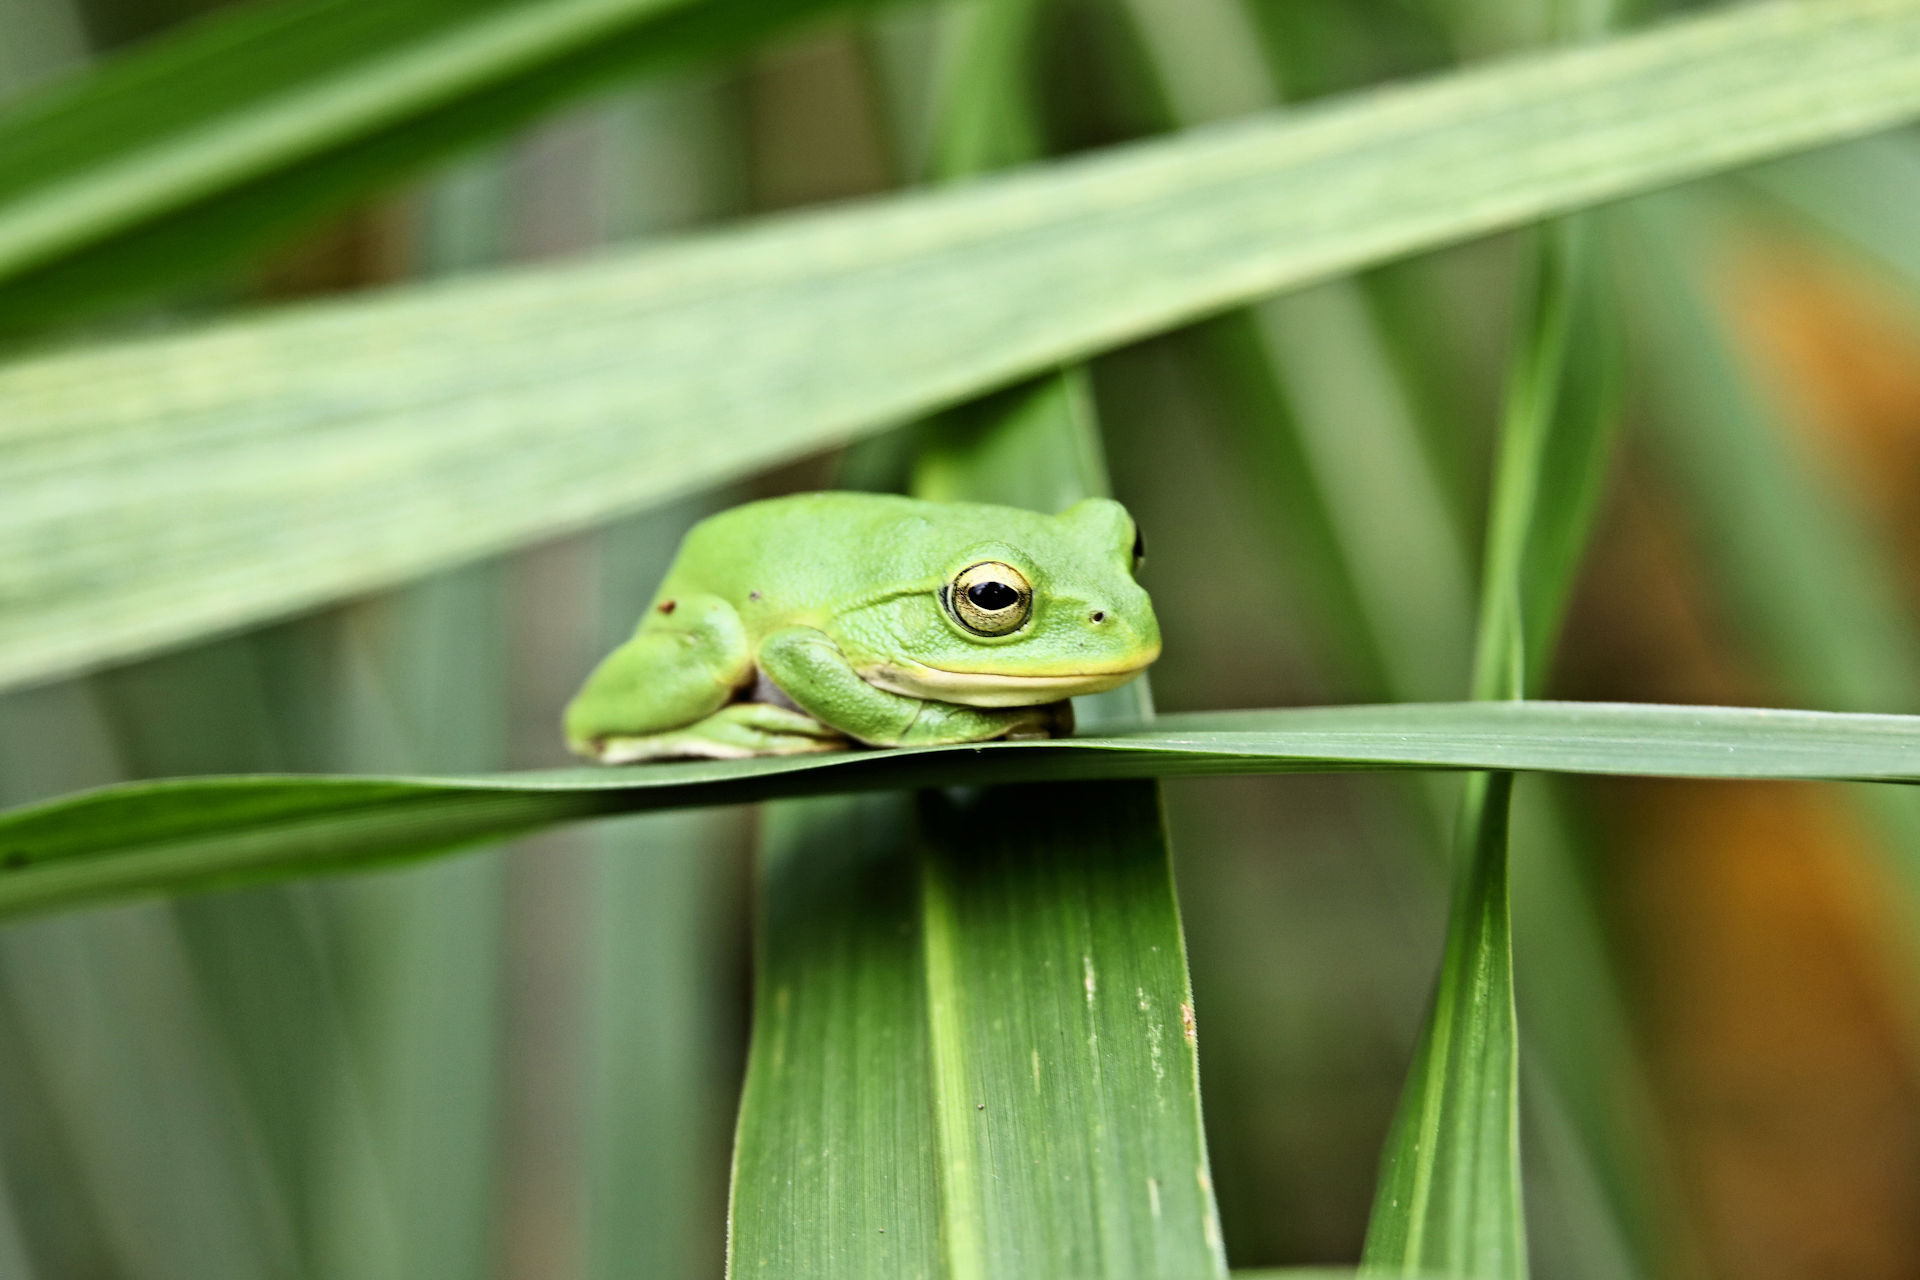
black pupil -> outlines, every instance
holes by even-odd
[[[986,581],[977,583],[967,588],[966,594],[975,605],[986,611],[999,611],[1013,606],[1020,598],[1018,592],[1006,584],[998,581]]]

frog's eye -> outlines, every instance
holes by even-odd
[[[1146,547],[1143,531],[1136,521],[1134,529],[1134,538],[1132,548],[1132,558],[1133,570],[1137,573],[1144,561],[1146,554]]]
[[[1025,624],[1032,612],[1032,588],[1025,576],[1016,568],[1001,562],[987,561],[969,566],[956,575],[945,592],[948,608],[963,627],[976,634],[995,637],[1010,634]]]

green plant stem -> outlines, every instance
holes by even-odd
[[[1405,1274],[1441,1267],[1521,1280],[1527,1272],[1519,1161],[1519,1059],[1514,1001],[1508,865],[1512,774],[1473,774],[1461,798],[1452,909],[1435,999],[1388,1143],[1364,1257],[1370,1269]],[[1595,359],[1595,344],[1576,345],[1577,322],[1587,302],[1583,274],[1586,228],[1564,222],[1545,229],[1536,245],[1531,303],[1524,311],[1521,350],[1509,380],[1492,492],[1473,686],[1479,699],[1517,701],[1528,696],[1529,674],[1545,667],[1531,652],[1548,647],[1590,517],[1592,501],[1544,504],[1556,439],[1591,472],[1599,467],[1612,408],[1594,380],[1569,376],[1575,359]],[[1566,477],[1556,483],[1591,494],[1595,478]]]

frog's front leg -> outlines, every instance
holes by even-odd
[[[845,735],[872,746],[930,745],[984,741],[1001,738],[1053,736],[1071,729],[1070,713],[1065,704],[1007,708],[977,708],[901,695],[877,688],[860,677],[838,645],[822,631],[807,627],[794,627],[774,633],[763,642],[758,655],[760,669],[801,711]]]
[[[659,602],[643,617],[633,637],[602,660],[565,710],[565,732],[572,750],[610,763],[636,758],[635,740],[684,729],[722,709],[752,677],[753,667],[746,631],[732,605],[715,595],[692,594]]]
[[[733,757],[829,750],[846,746],[846,739],[801,712],[740,699],[752,685],[755,672],[746,631],[732,605],[716,595],[690,594],[657,602],[632,638],[602,661],[566,710],[565,727],[571,749],[605,763],[688,757]]]

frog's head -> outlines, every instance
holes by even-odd
[[[1114,688],[1138,675],[1161,653],[1160,633],[1150,600],[1133,576],[1145,548],[1136,523],[1118,502],[1097,498],[1083,501],[1056,516],[986,506],[955,506],[950,520],[934,521],[915,539],[923,569],[933,571],[911,593],[895,597],[888,645],[871,647],[876,659],[860,664],[862,676],[877,686],[908,695],[983,707],[1037,705]]]

